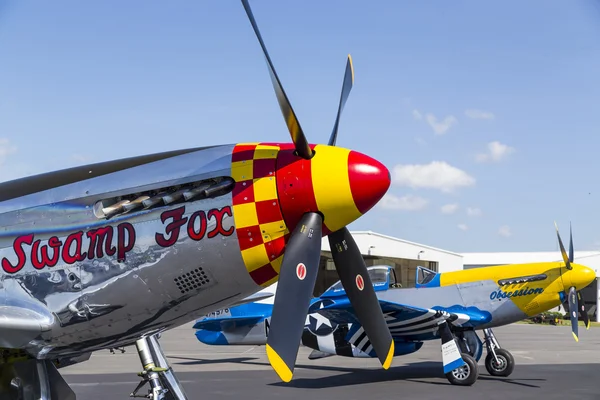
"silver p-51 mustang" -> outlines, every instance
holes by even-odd
[[[267,354],[274,369],[283,381],[291,380],[297,352],[317,274],[322,237],[328,235],[339,275],[359,318],[385,369],[389,367],[393,353],[393,342],[362,259],[346,226],[368,211],[383,197],[390,185],[389,170],[379,162],[356,151],[335,147],[340,115],[354,81],[352,62],[349,56],[336,119],[328,145],[309,145],[278,79],[246,0],[241,0],[265,55],[277,97],[293,143],[250,143],[186,149],[83,166],[21,179],[0,184],[0,398],[5,399],[75,399],[75,395],[56,369],[87,360],[92,352],[135,344],[143,366],[142,380],[131,396],[149,382],[148,399],[186,399],[158,343],[161,332],[193,320],[212,311],[257,299],[251,295],[277,281],[281,289],[274,302]]]

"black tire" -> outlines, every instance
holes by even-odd
[[[515,363],[512,355],[509,351],[499,348],[501,349],[495,349],[496,357],[497,355],[500,365],[497,364],[495,359],[492,353],[488,353],[485,360],[485,365],[486,369],[490,375],[494,376],[498,376],[507,377],[513,372]]]
[[[477,361],[470,355],[466,353],[461,353],[462,358],[465,362],[465,365],[450,372],[445,374],[450,383],[454,385],[466,386],[470,386],[474,384],[478,377],[478,368]]]

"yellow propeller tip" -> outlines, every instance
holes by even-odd
[[[394,353],[395,349],[394,344],[394,342],[392,341],[387,355],[385,360],[383,364],[383,368],[387,370],[388,369],[390,368]]]
[[[350,54],[348,54],[348,60],[350,67],[351,71],[351,75],[352,83],[354,83],[354,71],[352,58]]]
[[[578,336],[573,332],[572,333],[574,338],[576,342],[579,342]]]
[[[286,382],[290,382],[292,378],[293,373],[283,360],[272,347],[267,344],[266,347],[266,351],[270,364],[282,381]]]

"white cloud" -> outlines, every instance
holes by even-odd
[[[514,148],[496,141],[491,142],[487,145],[488,149],[488,153],[480,153],[476,155],[476,161],[481,162],[493,161],[498,162],[515,152]]]
[[[437,135],[441,135],[447,132],[450,128],[454,124],[458,123],[458,120],[452,115],[446,116],[443,121],[438,122],[437,118],[433,114],[429,113],[425,116],[428,123],[432,128]]]
[[[469,207],[467,209],[467,213],[469,216],[473,216],[477,217],[482,215],[482,213],[481,209],[477,208],[473,208]]]
[[[0,164],[2,164],[9,155],[14,153],[17,151],[17,147],[11,144],[9,139],[5,138],[0,138]]]
[[[458,123],[457,117],[450,115],[446,116],[442,121],[438,121],[437,117],[431,113],[427,113],[425,116],[426,121],[431,127],[437,135],[441,135],[445,133],[454,125]],[[413,109],[412,112],[413,117],[417,120],[423,120],[424,118],[423,113],[416,109]]]
[[[509,226],[505,225],[499,228],[498,234],[505,237],[508,237],[512,235],[511,231]]]
[[[379,205],[383,208],[392,210],[415,211],[420,210],[426,207],[429,202],[428,200],[421,197],[410,194],[402,197],[398,197],[394,195],[390,194],[386,194],[380,202]]]
[[[454,191],[457,188],[475,185],[475,179],[464,171],[452,166],[445,162],[441,161],[434,161],[428,164],[396,165],[393,170],[393,182],[401,186],[407,186],[413,188],[426,188],[437,189],[447,193]]]
[[[441,207],[441,212],[445,214],[452,214],[457,211],[458,207],[458,204],[447,204]]]
[[[468,226],[465,224],[458,224],[458,228],[461,230],[465,231],[468,230]]]
[[[465,111],[465,115],[470,118],[475,119],[493,119],[496,117],[493,113],[485,111],[474,109],[468,109]]]

